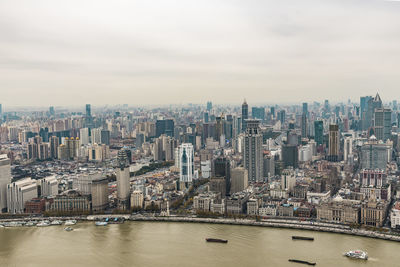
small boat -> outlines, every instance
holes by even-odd
[[[310,262],[302,260],[293,259],[289,259],[289,262],[293,262],[303,264],[309,265],[313,266],[317,264],[314,262]]]
[[[73,231],[73,228],[69,227],[65,227],[64,230],[67,231]]]
[[[368,254],[365,252],[360,250],[356,250],[354,251],[349,251],[345,253],[344,252],[344,256],[351,258],[367,260],[368,258]]]
[[[4,225],[0,225],[0,228],[5,228],[5,226]]]
[[[62,223],[62,221],[58,220],[53,220],[53,222],[52,220],[50,224],[53,225],[61,225]]]
[[[65,225],[68,225],[66,226],[70,225],[74,225],[78,222],[75,220],[67,220],[66,222],[65,220]]]
[[[312,237],[295,236],[292,236],[292,240],[303,240],[310,241],[314,241],[314,238]]]
[[[97,226],[105,226],[109,223],[106,222],[103,222],[99,221],[94,224]]]
[[[40,227],[45,227],[50,226],[50,223],[47,221],[42,221],[40,222],[35,226]]]
[[[24,225],[28,227],[34,226],[37,224],[33,221],[29,221]]]
[[[224,243],[228,243],[228,240],[219,239],[211,238],[206,238],[206,241],[209,242]]]

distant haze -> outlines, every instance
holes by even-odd
[[[79,0],[0,0],[0,104],[11,106],[82,105],[86,103],[97,105],[126,103],[131,105],[203,103],[210,99],[215,103],[241,103],[245,97],[249,103],[275,103],[330,100],[335,101],[357,100],[360,95],[373,95],[378,91],[384,101],[399,98],[400,86],[400,2],[377,0],[334,0],[330,1],[286,0],[267,1],[263,0],[201,0],[161,1]]]

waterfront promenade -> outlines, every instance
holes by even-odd
[[[176,222],[199,223],[223,224],[267,227],[284,228],[302,230],[337,233],[365,237],[394,241],[400,242],[400,236],[391,234],[359,229],[350,228],[349,226],[319,222],[302,221],[278,219],[270,219],[259,221],[248,219],[213,218],[180,217],[176,217],[172,216],[168,217],[159,217],[137,216],[131,216],[129,220],[136,221],[165,222]]]
[[[172,222],[195,223],[223,224],[230,225],[238,225],[263,227],[282,228],[302,230],[326,232],[342,234],[380,239],[392,241],[400,242],[400,235],[393,234],[361,229],[352,228],[347,225],[337,224],[322,222],[308,221],[292,220],[277,218],[271,218],[258,221],[251,219],[218,218],[202,218],[191,216],[184,217],[182,216],[147,216],[139,215],[117,214],[112,215],[108,214],[106,215],[72,216],[66,217],[22,217],[16,218],[0,219],[0,224],[7,222],[25,221],[56,220],[69,220],[74,219],[80,221],[90,221],[103,220],[108,217],[116,218],[117,217],[132,221],[157,222]]]

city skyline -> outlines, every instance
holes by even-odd
[[[22,4],[11,1],[0,2],[0,87],[2,91],[2,103],[8,106],[61,106],[90,103],[97,105],[127,103],[134,105],[157,105],[190,103],[205,103],[212,96],[214,103],[236,103],[246,97],[248,102],[289,103],[328,99],[334,102],[357,100],[359,95],[374,95],[378,90],[381,95],[395,95],[398,87],[397,69],[400,57],[398,37],[400,2],[378,1],[292,1],[277,3],[272,1],[247,3],[227,1],[217,3],[188,1],[182,3],[167,1],[147,3],[136,1],[115,1],[111,4],[106,1],[86,2],[26,1]]]

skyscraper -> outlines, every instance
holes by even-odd
[[[368,108],[368,105],[369,101],[373,98],[370,96],[363,96],[365,97],[360,97],[360,112],[361,130],[367,130],[367,125],[368,125],[366,120]]]
[[[383,108],[376,108],[374,112],[373,121],[374,132],[377,139],[385,141],[391,137],[391,109]]]
[[[302,113],[301,122],[301,134],[302,138],[306,138],[308,134],[307,131],[307,127],[308,109],[308,105],[307,103],[303,103]]]
[[[241,116],[242,124],[242,130],[243,132],[246,131],[246,121],[248,118],[248,105],[245,99],[244,102],[242,105],[242,118]]]
[[[291,167],[295,169],[298,168],[298,146],[294,144],[283,144],[282,147],[282,160],[285,168]]]
[[[93,120],[91,112],[91,106],[90,104],[86,104],[86,110],[85,119],[85,123],[86,127],[90,129],[93,128]]]
[[[334,161],[334,162],[338,161],[339,157],[339,130],[338,125],[335,124],[331,124],[329,127],[329,145],[328,160],[330,161]]]
[[[207,103],[207,111],[211,111],[212,109],[212,103],[213,102],[209,101]]]
[[[244,139],[244,165],[248,172],[249,181],[258,182],[263,181],[263,151],[262,147],[263,139],[259,126],[259,120],[255,120],[248,119],[246,122],[246,131]]]
[[[261,107],[252,107],[252,118],[254,119],[258,119],[262,121],[266,120],[265,119],[265,108]]]
[[[189,143],[184,143],[179,146],[178,151],[179,160],[180,180],[181,183],[191,183],[193,179],[194,173],[194,152],[193,145]]]
[[[91,105],[90,104],[86,104],[86,117],[91,117]]]
[[[89,143],[89,129],[87,128],[81,128],[80,131],[80,137],[81,145],[88,145]]]
[[[378,93],[377,93],[375,97],[368,100],[367,109],[365,120],[365,126],[364,130],[368,130],[369,128],[373,126],[373,122],[375,109],[380,108],[382,108],[382,101]]]
[[[106,145],[110,145],[110,131],[108,130],[101,130],[101,143]]]
[[[317,144],[318,145],[322,145],[323,143],[324,132],[323,121],[319,120],[315,121],[314,122],[314,127],[315,133],[314,135],[315,141]]]
[[[55,110],[53,106],[50,106],[49,110],[49,114],[50,116],[54,116],[55,114]]]
[[[51,136],[50,139],[50,157],[54,159],[58,158],[58,150],[59,142],[59,138],[55,136]]]
[[[343,152],[344,158],[344,159],[345,164],[348,160],[348,156],[352,154],[352,138],[350,137],[346,137],[344,140],[344,154]]]
[[[230,192],[231,182],[230,163],[230,162],[227,158],[223,157],[217,157],[213,162],[213,167],[212,169],[213,173],[213,177],[222,177],[225,179],[225,183],[226,189],[225,191],[228,196]]]
[[[278,113],[278,119],[281,123],[283,125],[285,123],[286,119],[286,114],[285,110],[280,110]]]
[[[170,119],[167,119],[163,120],[157,120],[156,125],[156,136],[154,137],[159,137],[163,134],[168,135],[166,136],[174,137],[174,120]]]
[[[362,145],[361,150],[361,168],[368,169],[376,169],[385,170],[388,162],[390,161],[391,149],[390,145],[383,143],[379,143],[375,136],[371,136],[368,142]]]
[[[126,210],[129,209],[130,191],[130,174],[129,167],[121,165],[117,168],[116,172],[117,188],[117,201],[118,209],[122,210]]]

